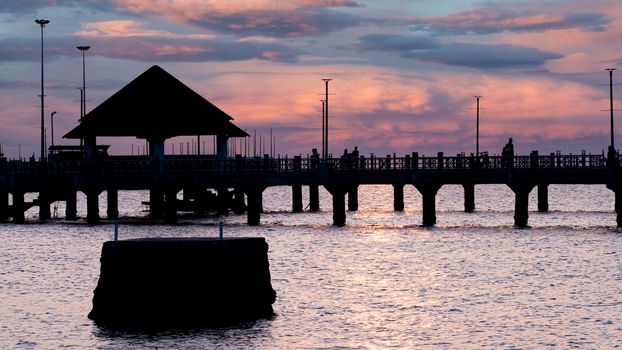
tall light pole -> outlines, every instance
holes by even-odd
[[[322,79],[325,83],[325,100],[324,104],[325,108],[324,107],[325,113],[324,112],[325,118],[325,136],[324,140],[325,144],[324,147],[324,151],[325,153],[324,158],[328,158],[329,153],[328,146],[328,84],[331,79]]]
[[[54,119],[54,115],[58,112],[54,111],[51,114],[50,118],[51,120],[51,146],[54,146],[54,125],[53,121]]]
[[[324,152],[325,141],[325,100],[321,100],[322,104],[322,144],[321,148],[322,154],[322,158],[325,158],[325,150]]]
[[[609,69],[605,69],[609,72],[610,82],[610,129],[611,145],[612,149],[615,149],[614,142],[614,131],[613,110],[614,112],[613,105],[613,71],[617,70],[615,68],[607,68]]]
[[[41,103],[41,139],[40,160],[45,160],[45,148],[44,144],[45,140],[44,110],[44,62],[43,39],[43,28],[51,21],[44,19],[36,19],[35,23],[39,24],[41,29],[41,91],[40,95]]]
[[[82,68],[83,81],[81,97],[81,113],[80,118],[84,117],[86,113],[86,97],[85,76],[85,52],[90,49],[90,46],[77,46],[77,49],[81,51],[82,53]]]
[[[476,99],[476,159],[479,159],[479,123],[480,105],[480,98],[483,96],[474,96]]]

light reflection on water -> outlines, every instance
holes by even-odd
[[[476,213],[462,213],[463,198],[461,186],[444,186],[437,195],[437,227],[421,228],[421,198],[412,186],[405,186],[405,213],[392,212],[392,188],[387,186],[362,186],[359,192],[359,212],[347,212],[347,228],[331,227],[330,196],[321,191],[321,213],[291,214],[291,191],[286,188],[269,188],[265,192],[261,227],[246,227],[245,216],[228,216],[225,236],[264,236],[268,242],[273,286],[278,293],[274,318],[227,328],[164,331],[155,333],[121,332],[96,327],[85,317],[91,307],[92,291],[98,281],[100,245],[113,236],[110,223],[91,227],[82,222],[70,223],[60,219],[41,225],[35,221],[36,210],[27,212],[33,221],[24,225],[0,225],[0,291],[3,301],[0,306],[0,348],[16,349],[85,348],[117,349],[136,348],[183,349],[224,348],[444,348],[459,349],[500,348],[575,348],[602,349],[622,346],[622,234],[614,227],[613,194],[602,186],[549,186],[550,213],[529,212],[531,229],[513,229],[513,195],[504,186],[476,186]],[[140,202],[148,197],[146,192],[121,192],[121,238],[217,235],[216,218],[194,219],[183,217],[179,226],[152,226],[145,220],[126,218],[139,216]],[[101,212],[105,213],[105,195],[101,195]],[[536,209],[535,190],[529,208]]]

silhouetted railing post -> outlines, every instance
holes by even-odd
[[[442,170],[444,167],[444,163],[443,152],[438,152],[437,157],[437,165],[439,170]]]
[[[419,167],[419,157],[418,152],[412,152],[412,164],[413,164],[412,168],[414,169],[418,169]]]

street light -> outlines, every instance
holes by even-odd
[[[58,112],[54,111],[51,114],[50,118],[51,120],[51,146],[54,146],[54,125],[53,121],[54,119],[54,115]]]
[[[43,39],[43,28],[51,21],[44,19],[36,19],[35,23],[39,24],[41,29],[41,92],[40,96],[41,100],[41,139],[40,160],[45,160],[45,152],[44,145],[45,139],[44,110],[44,62]]]
[[[615,69],[617,68],[608,68],[606,69],[609,73],[610,81],[610,128],[611,146],[613,150],[615,150],[614,143],[614,131],[613,110],[614,112],[613,105],[613,71],[617,70]]]
[[[480,102],[480,98],[483,96],[474,96],[476,99],[476,111],[477,109],[476,116],[476,159],[479,159],[479,122]]]
[[[85,52],[90,49],[90,46],[77,46],[77,49],[81,51],[82,53],[82,59],[83,77],[83,81],[81,99],[81,110],[80,119],[82,119],[86,113],[86,100],[85,79]]]
[[[324,143],[325,141],[324,150],[324,158],[328,158],[329,153],[328,148],[328,85],[330,80],[333,80],[331,79],[322,79],[325,83],[325,98],[324,102],[325,110],[324,116],[325,115],[325,134]]]

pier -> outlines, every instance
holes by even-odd
[[[18,223],[24,222],[24,211],[33,206],[39,207],[39,217],[43,220],[50,218],[50,204],[55,201],[66,201],[66,219],[76,219],[76,193],[81,190],[87,197],[87,222],[95,223],[100,219],[98,195],[107,190],[107,217],[114,220],[118,215],[118,190],[150,190],[150,216],[175,224],[181,201],[176,196],[182,190],[185,198],[196,205],[211,204],[223,215],[231,211],[246,213],[248,225],[259,225],[262,211],[262,192],[270,186],[290,186],[292,190],[292,212],[303,211],[302,185],[310,188],[310,211],[319,211],[319,186],[323,186],[332,196],[333,224],[340,227],[346,224],[347,211],[358,211],[358,192],[362,185],[380,184],[393,186],[394,210],[404,211],[404,186],[413,185],[422,195],[422,226],[433,226],[436,222],[436,194],[443,185],[461,185],[464,189],[464,210],[472,213],[475,209],[474,186],[488,184],[506,184],[515,194],[514,225],[521,227],[528,225],[528,196],[537,186],[538,210],[544,212],[548,210],[548,186],[552,184],[603,184],[616,193],[613,205],[617,213],[617,225],[622,227],[622,215],[618,208],[622,202],[622,186],[620,182],[619,160],[608,161],[601,155],[562,155],[558,153],[539,155],[535,152],[527,156],[515,156],[510,159],[502,156],[488,156],[484,159],[460,155],[448,157],[440,153],[433,157],[420,156],[415,152],[402,157],[388,155],[384,157],[364,156],[357,158],[329,158],[321,160],[312,156],[287,158],[253,157],[240,157],[220,159],[216,155],[148,157],[110,157],[99,160],[25,162],[5,159],[0,165],[0,220]],[[24,201],[24,193],[39,192],[38,198],[28,203]],[[9,193],[13,199],[9,205]]]
[[[552,184],[603,184],[615,193],[615,202],[612,206],[617,213],[617,227],[622,226],[622,186],[619,157],[611,143],[607,156],[582,153],[578,155],[555,153],[540,156],[536,150],[525,156],[514,156],[511,139],[501,156],[491,156],[487,154],[446,156],[441,152],[432,157],[413,152],[407,155],[365,156],[356,152],[333,158],[327,151],[327,129],[323,138],[322,157],[315,149],[312,155],[288,157],[232,156],[227,144],[230,139],[249,137],[247,133],[232,123],[233,118],[158,66],[152,66],[83,117],[78,125],[63,137],[80,141],[80,146],[51,146],[49,155],[28,161],[0,159],[0,222],[24,223],[26,211],[33,206],[39,208],[39,218],[44,221],[51,217],[50,204],[57,201],[66,201],[66,220],[77,220],[77,192],[86,194],[87,222],[96,223],[100,220],[99,193],[107,192],[107,219],[118,218],[118,192],[130,190],[148,190],[150,218],[176,224],[179,211],[213,211],[222,215],[246,212],[248,225],[259,225],[261,220],[263,191],[270,186],[290,186],[292,191],[292,212],[303,212],[302,186],[309,186],[309,211],[320,211],[319,187],[323,186],[332,197],[333,224],[340,227],[346,225],[347,211],[358,211],[358,192],[362,185],[392,185],[395,211],[404,211],[404,186],[413,185],[422,196],[422,226],[436,225],[436,194],[443,185],[461,185],[464,189],[464,212],[475,212],[475,186],[487,184],[506,184],[515,194],[514,224],[522,228],[528,225],[528,200],[530,192],[537,187],[539,212],[548,212],[548,186]],[[144,140],[149,154],[142,156],[108,156],[109,145],[97,145],[97,137],[134,137]],[[194,155],[165,155],[165,140],[178,136],[196,137],[197,151]],[[214,137],[214,155],[200,151],[200,138],[205,135]],[[38,198],[27,203],[24,198],[25,193],[38,193]],[[183,193],[183,200],[177,199],[179,191]]]

